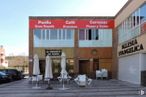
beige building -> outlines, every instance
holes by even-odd
[[[117,77],[117,79],[121,80],[126,81],[137,84],[143,84],[144,81],[146,83],[146,60],[146,0],[129,0],[127,3],[119,12],[115,17],[115,30],[113,38],[115,40],[114,43],[113,47],[114,49],[113,54],[114,52],[113,60],[114,66],[113,70],[115,75],[113,76]]]
[[[8,62],[5,58],[5,50],[1,44],[0,49],[0,66],[8,67]]]

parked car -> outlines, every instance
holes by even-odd
[[[23,76],[21,72],[15,69],[1,69],[0,71],[1,71],[11,76],[12,80],[19,80],[23,78]]]
[[[9,82],[11,81],[11,77],[7,74],[3,72],[0,71],[0,83],[4,83]]]

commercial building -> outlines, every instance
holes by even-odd
[[[104,68],[109,71],[109,76],[112,78],[116,78],[120,80],[126,81],[138,84],[141,84],[145,77],[144,77],[146,69],[146,10],[146,0],[129,0],[117,14],[115,17],[56,17],[29,17],[29,47],[30,71],[30,75],[32,74],[32,70],[33,62],[32,60],[35,53],[39,55],[40,61],[41,72],[44,73],[45,63],[45,58],[48,53],[51,56],[53,61],[53,71],[54,75],[60,73],[60,58],[61,52],[65,52],[67,59],[67,71],[72,74],[84,73],[93,78],[95,78],[95,70]]]
[[[116,77],[120,80],[122,80],[130,82],[137,84],[140,84],[144,82],[144,80],[146,84],[146,43],[146,0],[129,0],[127,3],[119,12],[115,17],[115,30],[113,38],[114,38],[114,42],[113,49],[114,53],[113,60],[114,73]]]
[[[111,74],[112,56],[112,34],[114,26],[114,21],[113,17],[30,17],[29,20],[29,51],[29,55],[30,59],[33,59],[33,55],[36,54],[39,56],[40,62],[41,73],[44,73],[45,67],[45,59],[48,54],[51,56],[53,68],[53,72],[54,76],[59,76],[60,74],[61,69],[60,65],[61,61],[61,54],[63,51],[66,55],[67,61],[67,71],[68,71],[70,75],[79,74],[86,74],[91,77],[95,79],[95,72],[97,69],[106,68]],[[30,60],[30,74],[32,74],[32,63]]]

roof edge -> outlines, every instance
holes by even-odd
[[[134,0],[128,0],[125,5],[121,8],[115,16],[114,18],[116,18],[127,6]]]
[[[67,18],[71,19],[72,18],[76,18],[81,19],[79,18],[83,19],[86,18],[84,19],[89,18],[93,18],[91,19],[95,18],[96,20],[96,18],[101,19],[114,19],[114,16],[29,16],[29,19],[42,19],[43,18],[48,19],[46,18],[50,19],[63,18],[67,19]]]

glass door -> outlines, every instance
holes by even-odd
[[[59,58],[52,58],[52,69],[54,78],[58,78],[56,77],[60,76],[61,68],[61,59]]]

